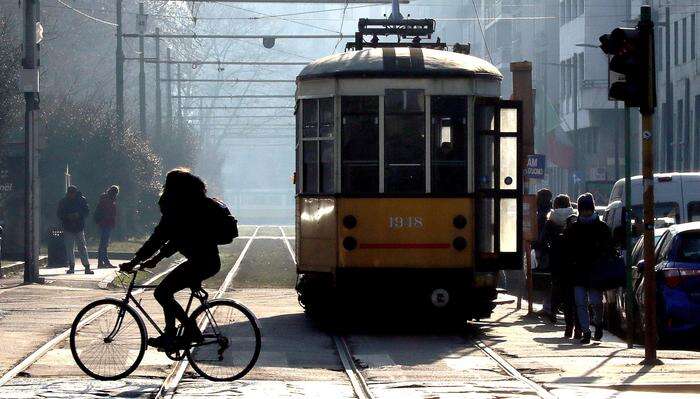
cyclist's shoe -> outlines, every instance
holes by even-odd
[[[183,340],[189,343],[201,343],[205,340],[202,333],[196,324],[193,324],[185,327],[183,336],[182,337]]]
[[[149,346],[155,347],[160,351],[170,352],[176,350],[177,344],[175,334],[166,332],[158,337],[153,338],[149,338],[147,342]]]

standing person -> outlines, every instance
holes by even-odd
[[[549,250],[544,243],[544,231],[548,215],[552,208],[552,200],[553,194],[548,188],[539,189],[536,195],[537,211],[537,240],[532,243],[532,247],[535,251],[535,255],[538,267],[537,270],[541,272],[549,272]],[[556,310],[552,309],[550,300],[551,294],[551,281],[549,281],[548,292],[543,301],[543,308],[538,314],[553,323],[556,323]]]
[[[571,338],[580,339],[582,334],[576,313],[573,282],[571,276],[571,266],[569,262],[564,235],[565,229],[576,220],[576,212],[571,205],[569,196],[561,194],[554,199],[553,208],[548,215],[543,234],[543,245],[548,248],[550,269],[552,278],[551,306],[552,314],[555,319],[558,311],[562,307],[565,319],[565,338]]]
[[[94,214],[94,220],[100,230],[100,242],[98,252],[98,268],[115,268],[108,259],[108,248],[112,231],[116,225],[117,209],[116,202],[119,192],[119,187],[114,184],[101,195]]]
[[[576,308],[579,321],[583,335],[581,339],[582,344],[590,344],[591,336],[591,318],[595,327],[594,340],[600,340],[603,334],[602,325],[602,292],[598,289],[591,287],[591,274],[597,265],[613,252],[613,244],[610,229],[605,223],[600,220],[595,210],[595,203],[593,197],[589,192],[578,197],[578,218],[565,230],[566,249],[570,260]],[[589,312],[589,303],[592,309],[592,316]]]
[[[75,266],[75,256],[74,251],[77,244],[80,258],[86,274],[94,274],[90,267],[84,232],[85,224],[85,219],[89,213],[87,201],[80,191],[74,186],[69,186],[65,197],[59,202],[57,214],[62,223],[67,254],[68,264],[67,274],[73,274]]]

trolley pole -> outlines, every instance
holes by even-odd
[[[120,135],[124,133],[124,63],[123,42],[122,33],[123,35],[122,0],[116,0],[116,20],[117,24],[116,41],[116,101],[117,123],[117,130]]]
[[[144,3],[139,1],[138,28],[139,26],[139,117],[141,133],[145,136],[147,136],[146,106],[145,89],[146,91],[145,70],[145,53],[144,36],[146,25],[146,16],[144,13]]]
[[[39,276],[38,207],[39,179],[38,172],[38,152],[39,130],[38,122],[39,106],[39,55],[37,35],[39,19],[39,0],[25,0],[23,4],[24,24],[24,32],[23,45],[24,49],[22,83],[25,100],[25,121],[24,125],[25,139],[25,198],[24,209],[25,213],[24,250],[24,283],[36,283],[42,280]]]

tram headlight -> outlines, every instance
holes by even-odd
[[[461,237],[458,237],[453,240],[453,246],[457,251],[461,251],[465,250],[467,246],[467,242],[465,238]]]
[[[346,237],[343,241],[343,247],[348,251],[352,251],[357,248],[357,240],[353,237]]]
[[[357,218],[352,215],[348,215],[343,218],[343,226],[348,229],[352,229],[356,227],[357,225]]]
[[[454,217],[453,222],[453,226],[458,229],[462,229],[466,227],[467,223],[467,221],[466,217],[462,215],[459,215]]]

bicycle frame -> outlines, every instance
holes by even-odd
[[[140,303],[140,300],[137,300],[132,293],[133,289],[155,289],[158,285],[139,285],[135,284],[136,278],[136,273],[133,273],[133,277],[126,291],[126,295],[122,302],[128,306],[130,302],[133,302],[139,313],[146,317],[146,319],[156,330],[159,334],[163,334],[164,332],[153,319]],[[192,290],[185,311],[189,316],[194,298],[198,299],[202,305],[206,304],[208,299],[208,293],[201,288],[198,290]],[[117,322],[113,330],[106,339],[111,339],[118,331],[121,325],[125,310],[122,308],[117,318]],[[208,314],[209,318],[213,318],[212,315]]]

